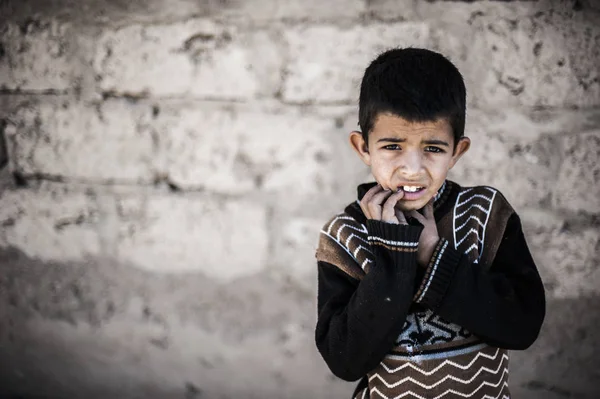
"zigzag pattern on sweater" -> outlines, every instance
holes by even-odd
[[[463,190],[459,193],[454,207],[453,218],[453,228],[455,249],[466,254],[477,264],[483,252],[486,228],[497,191],[489,187],[481,187],[479,191],[474,188],[468,188]]]
[[[366,226],[357,222],[355,219],[345,213],[340,213],[321,229],[321,234],[324,234],[335,242],[359,264],[363,270],[368,264],[373,262],[373,256],[368,239],[368,232]]]
[[[400,361],[400,366],[396,367],[391,365],[394,361],[388,357],[368,376],[369,388],[355,397],[376,398],[417,398],[421,399],[470,398],[508,398],[508,355],[506,351],[496,348],[487,347],[483,350],[460,356],[460,360],[452,359],[446,359],[440,363],[432,361],[420,363]]]

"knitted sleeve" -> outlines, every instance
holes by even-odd
[[[508,218],[495,255],[490,267],[483,267],[470,261],[466,255],[456,251],[448,240],[441,238],[428,267],[421,286],[414,297],[415,301],[429,307],[445,319],[460,325],[490,344],[504,349],[525,349],[531,345],[538,336],[545,314],[545,298],[544,287],[527,245],[518,215],[513,212]]]
[[[372,220],[367,221],[366,226],[360,224],[350,217],[343,217],[330,223],[322,230],[317,254],[318,268],[318,317],[315,335],[317,348],[333,373],[344,380],[354,381],[362,377],[378,365],[391,348],[402,328],[415,291],[414,282],[417,265],[416,258],[419,237],[422,230],[422,226],[395,225]]]

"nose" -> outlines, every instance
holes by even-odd
[[[406,151],[401,158],[400,156],[399,171],[406,177],[412,177],[420,175],[423,167],[423,162],[422,155],[420,151]]]

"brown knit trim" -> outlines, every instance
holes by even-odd
[[[368,240],[366,227],[344,212],[334,217],[324,225],[321,231],[318,247],[316,253],[316,257],[318,261],[326,262],[336,266],[349,276],[355,279],[362,279],[368,269],[369,265],[372,261],[372,257]]]
[[[440,206],[444,204],[449,197],[453,189],[453,188],[454,183],[450,180],[446,180],[442,187],[443,190],[440,196],[434,203],[434,211],[438,209]]]
[[[435,248],[429,263],[428,263],[425,274],[419,289],[415,295],[414,294],[413,300],[416,301],[422,296],[424,290],[427,285],[427,282],[431,279],[434,268],[437,263],[439,263],[439,258],[442,253],[443,255],[442,249],[448,241],[442,238],[441,238]]]

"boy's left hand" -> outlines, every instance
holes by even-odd
[[[430,261],[434,251],[440,239],[438,233],[434,215],[433,207],[434,199],[432,198],[426,205],[424,208],[424,215],[422,215],[417,211],[414,210],[409,212],[408,215],[418,220],[424,227],[420,236],[417,255],[417,263],[423,267],[427,267]]]

